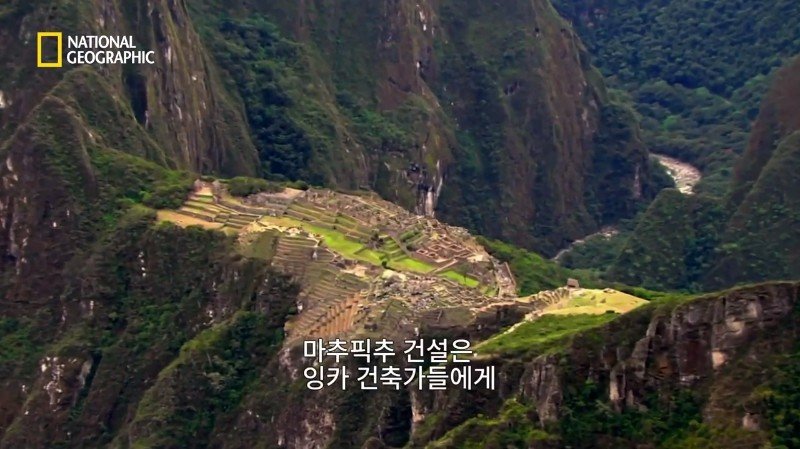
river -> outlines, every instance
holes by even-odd
[[[652,154],[666,169],[668,174],[672,177],[679,191],[688,195],[694,194],[694,187],[702,178],[701,172],[695,167],[687,163],[665,155],[659,154]]]
[[[668,156],[660,154],[651,153],[651,156],[657,159],[674,181],[678,190],[684,194],[693,196],[695,187],[702,178],[701,172],[697,168],[690,164]],[[551,260],[558,261],[567,253],[577,246],[584,244],[587,240],[598,237],[606,239],[615,236],[619,232],[615,226],[606,226],[596,232],[575,241],[559,251]]]

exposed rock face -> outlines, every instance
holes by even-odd
[[[776,339],[771,339],[773,346],[761,346],[756,342],[765,341],[777,332],[788,332],[781,341],[796,342],[798,335],[790,323],[795,323],[800,287],[798,283],[779,283],[745,288],[699,298],[675,307],[645,307],[614,321],[595,334],[577,337],[563,353],[540,356],[524,363],[524,369],[520,370],[519,362],[496,360],[503,366],[497,395],[499,400],[515,397],[535,409],[537,423],[546,429],[564,418],[565,399],[590,382],[598,387],[602,394],[596,400],[606,402],[617,411],[646,409],[653,393],[665,399],[676,390],[692,391],[704,400],[703,418],[706,424],[757,429],[760,418],[753,392],[757,385],[731,381],[746,374],[752,364],[762,364],[762,369],[787,348]],[[483,400],[476,393],[455,403],[453,399],[459,392],[448,393],[433,400],[422,398],[416,400],[419,416],[439,416],[440,426],[431,434],[435,439],[473,415],[466,403]],[[618,447],[598,440],[599,447]],[[756,382],[769,382],[766,378],[756,376]]]
[[[403,0],[354,5],[347,2],[256,2],[247,8],[234,8],[233,15],[260,14],[279,25],[284,36],[301,44],[303,58],[296,72],[309,74],[307,82],[314,85],[317,108],[326,118],[333,147],[316,147],[311,170],[330,183],[348,188],[367,187],[420,213],[438,214],[444,219],[492,237],[501,237],[548,253],[597,229],[599,225],[632,214],[636,203],[653,197],[646,151],[640,141],[633,113],[608,99],[600,74],[588,63],[588,57],[577,36],[546,0],[504,2],[497,5],[480,2],[415,2]],[[364,118],[349,111],[351,102],[395,124],[407,135],[403,144],[384,139],[378,142],[356,122]],[[292,94],[300,105],[311,100]]]
[[[0,155],[4,162],[0,170],[0,249],[3,255],[1,263],[10,278],[4,300],[13,303],[36,302],[44,306],[57,295],[65,279],[58,273],[74,254],[94,239],[101,220],[113,216],[111,204],[136,194],[131,179],[150,180],[159,167],[124,156],[136,156],[166,167],[229,174],[255,174],[258,161],[239,104],[229,96],[216,69],[195,32],[183,1],[98,1],[56,6],[46,3],[15,5],[1,18],[0,46],[9,50],[0,55],[0,65],[9,70],[0,80],[3,102],[0,112]],[[132,35],[138,48],[156,52],[156,65],[66,67],[49,70],[35,68],[36,33],[43,30],[62,31],[65,35]],[[108,188],[115,183],[127,183],[128,194]],[[107,172],[115,164],[117,173]]]
[[[712,298],[696,300],[677,308],[668,314],[654,316],[648,325],[645,334],[630,347],[619,346],[607,348],[601,355],[610,369],[608,373],[609,400],[619,407],[635,407],[643,398],[644,392],[665,383],[675,383],[687,387],[697,387],[701,382],[713,380],[717,372],[740,353],[740,349],[756,338],[777,330],[791,314],[798,299],[798,284],[779,284],[772,286],[736,291]]]
[[[245,382],[268,364],[277,350],[288,307],[296,302],[297,289],[283,276],[269,270],[263,262],[238,258],[224,237],[203,231],[187,231],[172,227],[151,228],[153,216],[127,217],[123,226],[81,259],[84,264],[71,268],[68,284],[53,310],[46,309],[29,318],[4,304],[4,316],[19,320],[28,330],[33,347],[2,368],[4,377],[0,382],[0,448],[51,447],[58,441],[68,447],[105,446],[128,447],[127,441],[153,444],[162,447],[188,447],[189,435],[208,441],[208,416],[213,416],[222,398],[241,390]],[[201,408],[212,415],[185,413],[193,407]],[[182,350],[183,343],[196,338],[197,346],[189,345]]]
[[[521,379],[521,396],[535,405],[541,425],[556,421],[558,417],[559,407],[562,401],[562,389],[561,380],[558,372],[556,358],[551,356],[541,356],[526,366],[526,370]]]
[[[338,2],[266,2],[231,8],[231,16],[259,14],[279,24],[284,35],[302,44],[297,63],[307,87],[297,104],[312,98],[317,108],[302,114],[319,116],[323,123],[309,131],[321,135],[307,169],[319,180],[344,188],[371,188],[419,213],[440,216],[486,235],[504,238],[549,253],[608,222],[633,213],[635,203],[651,196],[646,152],[639,141],[632,114],[609,100],[577,37],[546,0],[505,3],[499,10],[481,3],[371,2],[367,6]],[[46,4],[16,6],[1,18],[0,45],[11,50],[0,56],[0,65],[11,69],[0,82],[0,140],[8,163],[0,175],[11,179],[0,197],[6,216],[4,230],[13,259],[34,262],[21,253],[26,236],[30,245],[50,245],[55,242],[31,234],[43,223],[19,221],[31,209],[49,210],[50,205],[22,205],[18,188],[34,191],[37,183],[54,178],[53,166],[74,165],[81,177],[62,181],[63,198],[51,197],[48,204],[70,204],[65,187],[87,192],[86,210],[98,189],[95,162],[90,162],[93,145],[124,151],[168,167],[226,174],[259,174],[261,170],[239,100],[221,80],[228,75],[218,69],[195,31],[194,21],[209,17],[189,18],[185,1],[88,2],[78,7],[49,8]],[[53,23],[62,24],[65,34],[133,34],[138,48],[155,50],[157,65],[47,70],[32,69],[37,32]],[[352,124],[366,113],[345,112],[343,91],[363,110],[389,118],[405,136],[402,144],[391,143],[369,123]],[[58,140],[75,141],[62,160],[39,160],[54,153]],[[60,123],[45,132],[36,129],[43,116],[58,116]],[[67,223],[57,232],[67,234]],[[39,155],[30,152],[38,144]]]
[[[110,1],[83,2],[80,7],[70,5],[57,7],[49,4],[16,5],[1,19],[0,44],[5,50],[0,58],[0,63],[7,71],[0,83],[3,101],[0,110],[0,142],[10,136],[18,126],[26,122],[30,113],[52,89],[60,83],[71,68],[65,63],[64,69],[44,70],[35,68],[36,33],[40,31],[62,31],[65,37],[71,35],[133,35],[138,49],[156,51],[156,65],[126,66],[111,66],[96,69],[109,85],[110,91],[96,90],[91,94],[111,96],[116,101],[124,104],[125,120],[115,123],[88,123],[93,127],[113,126],[142,130],[157,143],[158,152],[147,154],[144,147],[134,148],[137,153],[165,165],[203,172],[216,172],[230,175],[256,173],[257,159],[239,104],[232,100],[220,80],[220,76],[195,32],[183,1],[137,0],[132,2]],[[98,89],[97,85],[86,85],[85,89]]]

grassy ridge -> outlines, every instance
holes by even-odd
[[[620,315],[612,313],[603,314],[545,315],[533,321],[524,322],[509,332],[500,334],[482,343],[476,347],[476,352],[483,354],[498,354],[510,356],[519,356],[529,354],[541,354],[567,345],[570,337],[586,330],[598,327],[609,322]]]

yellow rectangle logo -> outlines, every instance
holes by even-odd
[[[62,48],[63,40],[61,32],[37,32],[37,67],[42,68],[58,68],[62,67]],[[46,38],[55,38],[57,42],[57,60],[48,62],[43,61],[43,40]]]

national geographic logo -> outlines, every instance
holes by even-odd
[[[155,52],[137,49],[132,36],[87,35],[66,37],[66,52],[64,48],[65,37],[62,32],[37,32],[37,68],[59,68],[63,66],[64,61],[71,65],[97,64],[104,65],[133,64],[155,64]]]
[[[39,32],[37,35],[37,67],[42,68],[60,68],[63,64],[62,54],[63,44],[63,34],[60,32]],[[55,61],[46,62],[44,56],[45,40],[50,40],[51,42],[54,38],[57,46],[56,57]]]

